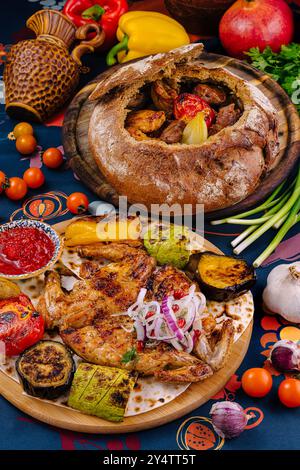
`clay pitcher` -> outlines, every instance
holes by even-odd
[[[43,122],[60,109],[72,96],[78,84],[82,65],[81,56],[87,52],[92,52],[104,42],[104,33],[97,24],[87,24],[78,28],[66,17],[62,13],[52,10],[40,10],[29,18],[26,24],[36,35],[36,39],[21,41],[12,47],[7,57],[4,75],[6,102],[6,111],[11,117],[21,120],[30,120]],[[70,52],[69,50],[76,39],[82,41]],[[93,39],[85,40],[91,32],[95,33]]]

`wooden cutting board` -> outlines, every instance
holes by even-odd
[[[280,124],[279,130],[280,146],[280,157],[278,165],[268,174],[264,178],[255,192],[243,201],[229,208],[214,212],[205,215],[210,219],[223,217],[246,210],[256,205],[265,198],[287,177],[297,160],[300,153],[300,121],[297,111],[286,94],[278,84],[267,75],[255,69],[245,62],[216,54],[204,53],[201,57],[201,62],[208,68],[222,67],[257,86],[272,102],[277,111]],[[99,198],[118,206],[118,194],[105,179],[98,168],[89,149],[88,138],[88,132],[89,122],[96,103],[87,101],[89,96],[95,87],[99,78],[96,79],[83,88],[75,97],[66,112],[63,129],[63,143],[66,155],[73,169],[85,185],[89,187]]]
[[[252,321],[243,334],[233,346],[232,352],[224,367],[205,381],[192,384],[186,391],[174,400],[165,405],[148,412],[126,418],[120,423],[113,423],[96,417],[83,414],[69,408],[65,408],[24,395],[22,386],[0,370],[0,393],[10,402],[25,413],[41,421],[60,428],[89,433],[100,433],[109,434],[133,432],[153,428],[172,421],[185,415],[203,404],[222,389],[240,365],[247,351],[252,332]],[[214,245],[205,239],[204,249],[218,253],[222,252]],[[59,232],[63,232],[69,221],[52,226]],[[198,240],[202,241],[201,237],[197,234]]]

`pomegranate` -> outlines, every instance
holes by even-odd
[[[294,30],[293,15],[291,10],[287,3],[283,0],[237,0],[225,13],[221,20],[219,28],[220,38],[224,48],[230,56],[238,58],[245,58],[244,52],[246,52],[253,47],[258,47],[262,51],[266,46],[270,46],[274,52],[278,52],[283,44],[287,44],[292,41]]]

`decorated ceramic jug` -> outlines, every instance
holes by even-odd
[[[78,84],[82,66],[81,59],[82,55],[87,52],[92,52],[104,42],[104,33],[97,24],[87,24],[78,28],[66,17],[62,13],[52,10],[40,10],[29,18],[26,24],[36,35],[36,39],[25,40],[13,45],[7,57],[4,75],[6,102],[6,111],[13,118],[24,120],[44,121],[60,109],[72,96]],[[69,50],[76,40],[82,41],[70,52]],[[95,37],[87,39],[92,31]]]

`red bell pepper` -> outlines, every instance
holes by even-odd
[[[8,356],[18,355],[30,346],[36,343],[43,337],[44,331],[44,321],[42,316],[36,312],[29,298],[25,294],[20,294],[19,296],[4,300],[0,300],[0,341],[4,342],[5,348],[5,354]]]
[[[62,13],[67,16],[77,27],[90,23],[95,23],[101,26],[105,34],[105,41],[99,50],[106,50],[112,47],[112,46],[116,41],[116,35],[119,19],[122,15],[128,11],[128,7],[127,0],[67,0]]]

